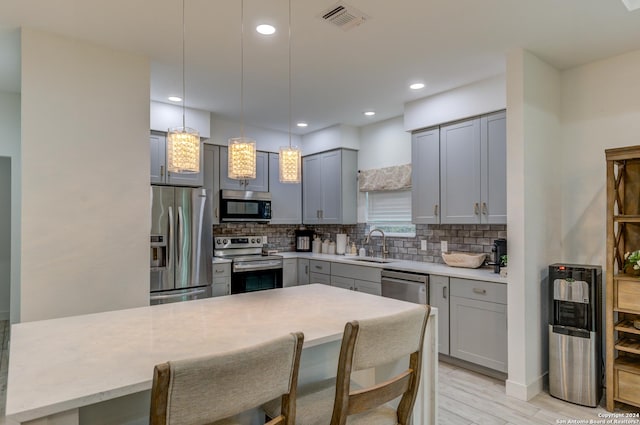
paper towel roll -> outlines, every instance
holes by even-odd
[[[345,254],[346,248],[347,239],[347,235],[345,234],[336,234],[336,254],[340,255]]]

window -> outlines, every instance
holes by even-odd
[[[415,237],[415,225],[411,223],[411,190],[399,190],[396,191],[366,192],[367,204],[367,221],[371,229],[377,228],[382,230],[387,236],[411,237]]]

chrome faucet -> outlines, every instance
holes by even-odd
[[[386,237],[384,233],[381,229],[375,228],[371,230],[370,231],[366,238],[364,243],[367,244],[370,242],[370,237],[373,232],[377,231],[381,234],[383,238],[382,251],[382,256],[383,260],[387,256],[388,252],[386,245]],[[372,249],[370,246],[369,250],[370,252],[370,256],[372,256]]]

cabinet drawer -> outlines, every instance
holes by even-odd
[[[354,290],[354,279],[337,276],[331,276],[331,285],[334,286],[352,290]]]
[[[360,266],[341,263],[331,263],[331,276],[338,276],[375,282],[381,282],[381,269],[377,267]]]
[[[615,299],[618,309],[630,311],[640,311],[640,282],[636,281],[618,279],[617,281]]]
[[[617,400],[626,401],[640,407],[640,375],[624,370],[616,370],[617,378],[617,384],[615,388],[615,393],[614,395]]]
[[[460,297],[504,304],[507,304],[507,286],[504,284],[466,279],[454,278],[450,278],[450,291],[452,296]]]
[[[331,279],[330,275],[321,273],[311,272],[310,275],[310,284],[318,283],[330,285],[331,283]]]
[[[369,294],[381,296],[381,283],[367,281],[357,280],[357,278],[354,282],[354,289],[357,291],[364,292]]]
[[[310,260],[310,268],[311,272],[327,274],[327,275],[331,274],[331,263],[327,261],[314,260]]]
[[[214,278],[216,277],[225,276],[231,276],[231,265],[230,263],[226,263],[218,264],[214,263],[213,266],[212,270]]]

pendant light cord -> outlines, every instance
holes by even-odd
[[[288,57],[289,61],[288,66],[289,76],[289,147],[291,150],[292,144],[292,62],[291,58],[292,54],[291,39],[291,0],[289,0],[288,5],[288,16],[289,20],[288,25]]]
[[[240,16],[241,24],[241,46],[240,50],[241,54],[241,89],[240,87],[241,97],[240,101],[241,103],[240,132],[241,139],[244,139],[244,0],[241,0],[241,12]]]
[[[185,81],[185,19],[185,0],[182,0],[182,90],[183,94],[182,103],[182,114],[183,132],[186,128],[185,121],[186,96]]]

